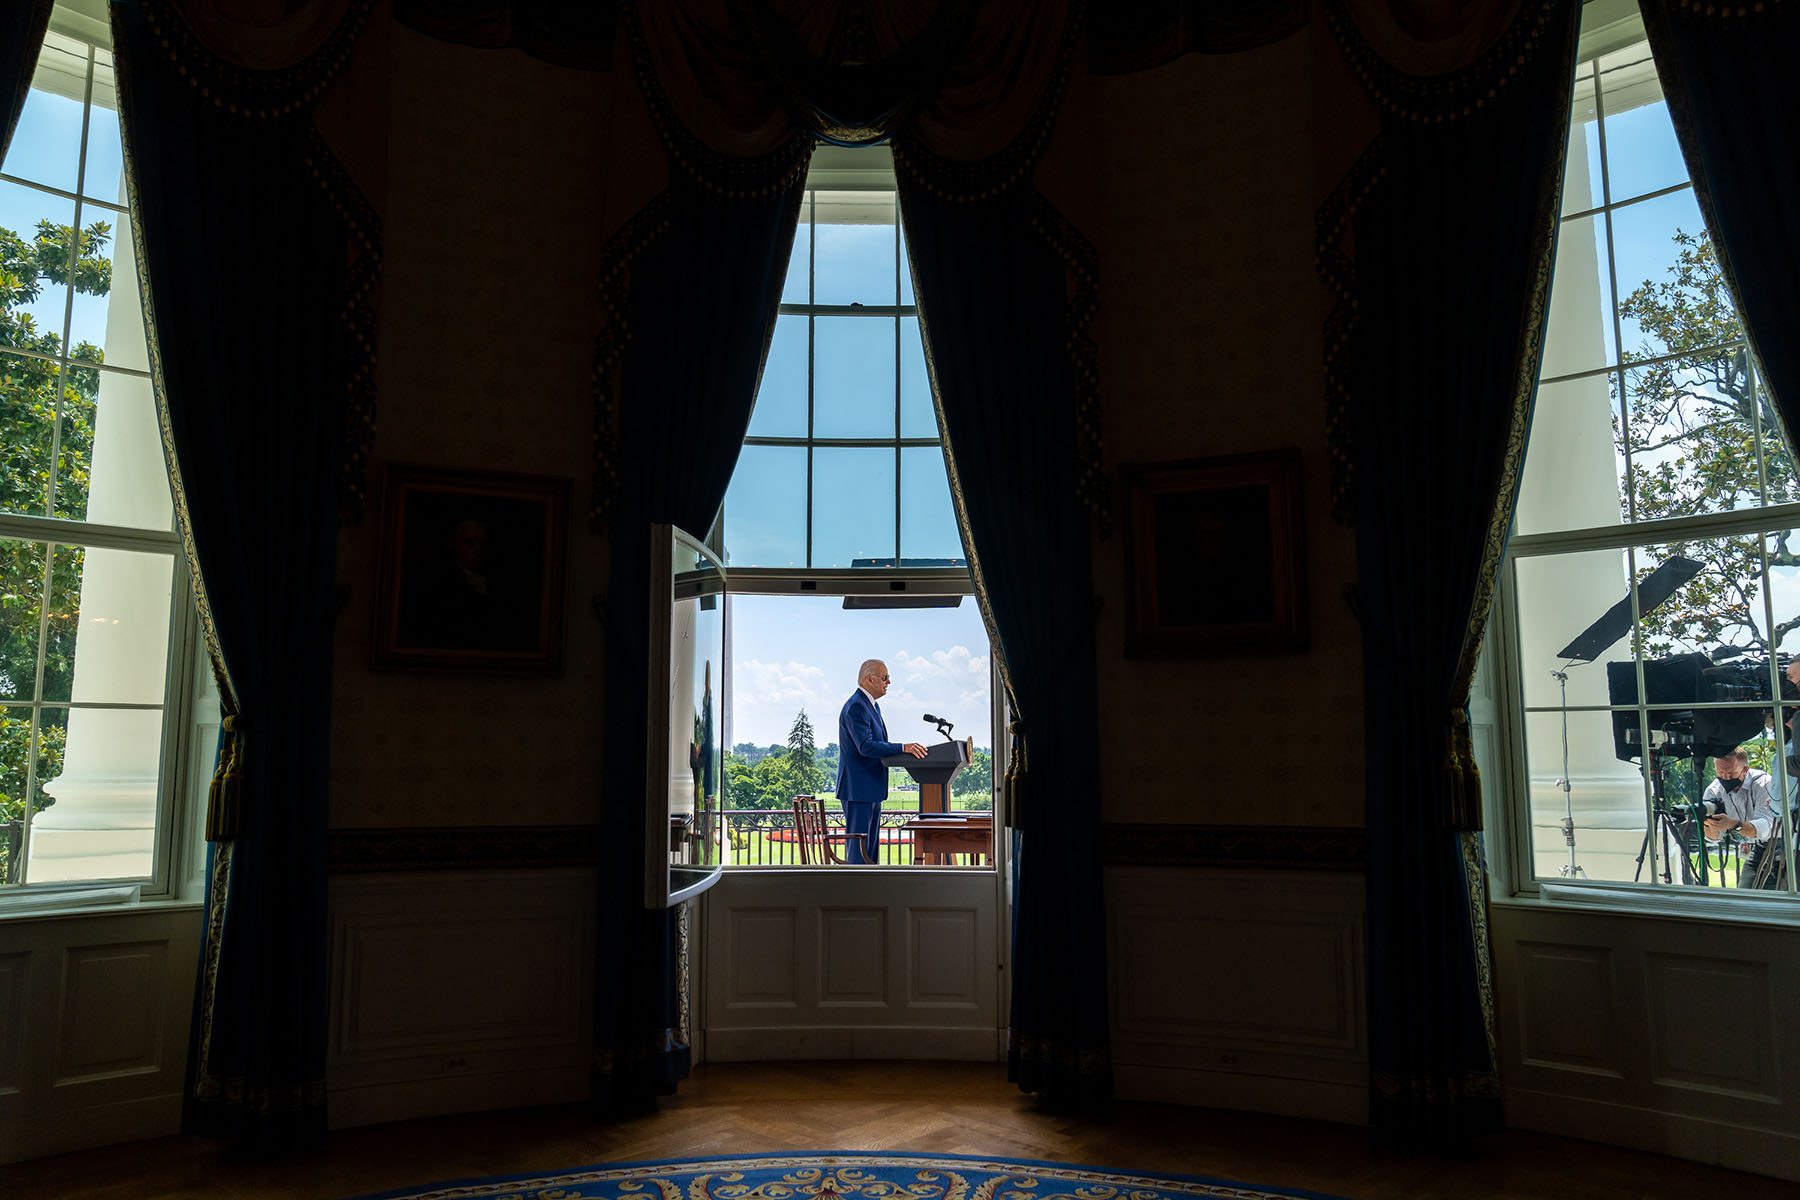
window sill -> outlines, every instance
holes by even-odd
[[[1783,895],[1679,894],[1672,888],[1599,884],[1571,884],[1541,880],[1536,897],[1526,894],[1492,898],[1493,907],[1627,916],[1713,925],[1723,922],[1794,930],[1799,909],[1795,897]]]
[[[0,895],[0,922],[104,916],[199,909],[203,906],[199,901],[173,899],[165,897],[143,898],[141,884],[122,884],[68,888],[39,892],[18,892]]]

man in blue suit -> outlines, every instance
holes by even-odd
[[[865,660],[859,669],[858,687],[841,708],[838,735],[840,752],[836,793],[847,819],[846,860],[853,864],[877,863],[879,856],[879,819],[881,805],[887,796],[887,768],[881,759],[904,752],[920,759],[928,754],[922,743],[897,744],[890,741],[877,701],[889,690],[889,671],[880,659]]]

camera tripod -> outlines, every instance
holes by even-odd
[[[1708,860],[1703,826],[1695,821],[1678,821],[1671,809],[1665,786],[1666,761],[1672,756],[1657,747],[1653,730],[1652,745],[1646,748],[1644,758],[1652,793],[1652,813],[1636,856],[1633,882],[1639,882],[1653,834],[1661,832],[1665,847],[1672,841],[1681,860],[1681,883],[1706,885],[1708,880]],[[1668,854],[1659,855],[1662,863],[1662,880],[1666,885],[1673,882]],[[1697,796],[1699,792],[1701,770],[1698,758],[1693,758]],[[1687,833],[1691,831],[1697,854],[1690,854]]]

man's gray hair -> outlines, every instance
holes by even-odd
[[[857,682],[859,687],[864,680],[879,669],[885,672],[886,664],[882,659],[872,658],[864,661],[859,668],[857,676]]]

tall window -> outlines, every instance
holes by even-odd
[[[732,567],[863,568],[959,564],[963,552],[955,524],[909,270],[892,190],[809,190],[806,198],[755,410],[724,508],[726,545]]]
[[[793,795],[819,795],[829,824],[842,828],[836,795],[839,709],[857,685],[857,669],[867,657],[886,661],[891,687],[880,703],[892,741],[934,744],[943,740],[924,714],[950,721],[955,741],[973,741],[973,761],[952,780],[944,806],[978,821],[993,808],[994,671],[955,519],[887,152],[877,149],[816,154],[756,407],[721,515],[727,570],[723,804],[736,866],[792,866],[799,862],[791,811]],[[883,811],[879,860],[891,866],[913,862],[915,831],[906,828],[927,801],[906,771],[894,769]]]
[[[191,651],[186,588],[153,399],[123,173],[114,73],[102,5],[77,3],[57,7],[12,144],[0,171],[0,570],[0,887],[118,879],[166,887],[171,853],[171,782],[188,738],[170,708],[186,719],[190,672],[169,670],[173,654]]]
[[[1636,12],[1607,24],[1590,4],[1577,74],[1557,264],[1543,367],[1511,548],[1511,602],[1505,613],[1525,781],[1522,877],[1664,886],[1792,893],[1791,784],[1783,750],[1794,708],[1780,704],[1785,661],[1800,645],[1800,482],[1704,225]]]

